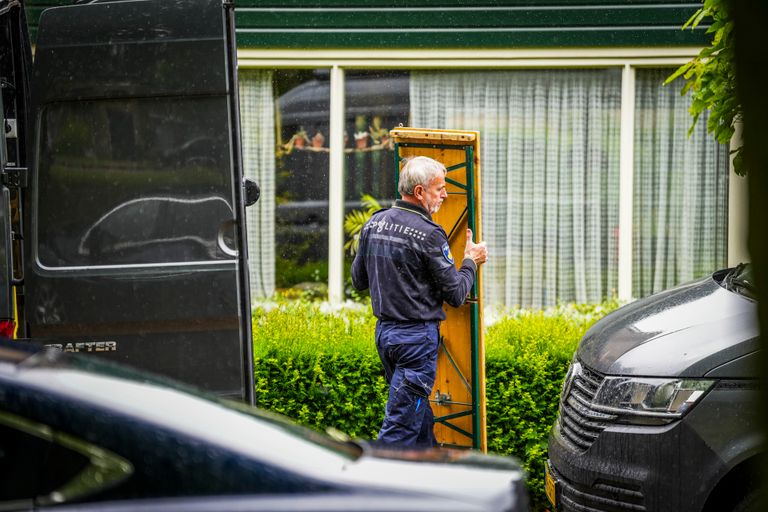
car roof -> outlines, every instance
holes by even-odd
[[[358,456],[361,450],[298,424],[282,416],[242,404],[225,400],[187,385],[100,359],[91,355],[72,354],[52,349],[45,349],[16,342],[0,341],[0,386],[27,389],[29,396],[48,397],[49,407],[69,409],[76,405],[83,409],[165,430],[193,439],[199,439],[232,452],[248,456],[290,461],[290,457],[280,454],[287,447],[301,447],[305,456],[338,462]]]

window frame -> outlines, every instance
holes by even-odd
[[[218,250],[224,254],[221,258],[197,259],[186,260],[178,258],[174,258],[163,261],[117,263],[113,262],[94,262],[53,265],[43,260],[40,254],[43,235],[40,231],[51,228],[42,226],[41,212],[42,204],[49,196],[41,197],[41,191],[45,185],[41,183],[40,168],[42,160],[42,148],[38,146],[37,167],[31,186],[35,192],[32,201],[32,250],[36,267],[43,273],[56,274],[77,272],[91,274],[105,274],[110,275],[132,269],[146,269],[150,271],[164,272],[182,267],[186,268],[192,266],[207,269],[227,269],[237,264],[236,252],[226,252],[225,236],[221,228],[215,241]],[[50,102],[40,109],[36,120],[38,133],[48,136],[48,132],[44,131],[50,110],[67,108],[77,110],[80,104],[100,105],[117,104],[129,105],[142,104],[146,106],[148,113],[153,103],[160,104],[191,105],[198,101],[212,102],[219,101],[224,105],[226,98],[222,96],[201,95],[199,96],[172,96],[159,98],[153,97],[98,98],[79,101],[70,100]],[[225,194],[213,195],[203,199],[222,201],[232,212],[232,221],[235,216],[235,205],[231,153],[231,140],[226,135],[223,140],[227,146],[222,153],[227,160],[225,173],[223,166],[215,168],[228,183],[220,190],[226,190]],[[162,200],[168,202],[169,198],[153,193],[146,196],[140,195],[118,205],[100,218],[99,222],[118,209],[141,200]],[[191,204],[200,203],[201,199],[183,199],[179,201]],[[180,174],[178,169],[165,172],[175,178]],[[228,114],[223,111],[221,120],[228,119]],[[231,227],[235,224],[224,226],[229,220],[228,218],[222,227]]]
[[[65,433],[59,432],[44,424],[4,411],[0,411],[0,424],[48,443],[54,444],[83,456],[89,461],[83,469],[59,488],[46,495],[36,496],[24,499],[0,501],[0,509],[33,506],[50,506],[65,503],[82,498],[103,489],[108,488],[130,477],[133,472],[133,465],[127,460],[109,451]]]

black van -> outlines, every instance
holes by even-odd
[[[546,489],[549,500],[557,511],[758,512],[759,460],[765,443],[758,421],[758,363],[760,356],[756,296],[750,264],[716,272],[708,277],[629,304],[598,321],[583,337],[564,383],[558,418],[549,437]]]
[[[44,10],[39,21],[33,66],[23,3],[19,0],[0,0],[0,72],[5,140],[2,153],[0,264],[0,328],[6,337],[43,342],[69,351],[88,352],[188,382],[224,395],[252,400],[251,330],[244,215],[246,187],[241,166],[233,3],[220,0],[150,1],[92,1]]]

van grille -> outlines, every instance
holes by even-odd
[[[582,452],[587,450],[606,427],[617,419],[617,415],[607,413],[596,410],[593,405],[594,396],[605,377],[575,361],[566,378],[560,404],[559,427],[563,438],[577,450]]]
[[[548,468],[551,474],[556,478],[559,491],[558,498],[558,510],[562,512],[645,512],[647,508],[645,502],[645,497],[639,486],[616,482],[597,481],[592,487],[586,487],[578,486],[564,479],[550,464]]]

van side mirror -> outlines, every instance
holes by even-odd
[[[245,198],[245,206],[248,207],[256,203],[260,196],[260,188],[256,182],[248,178],[244,178]]]

